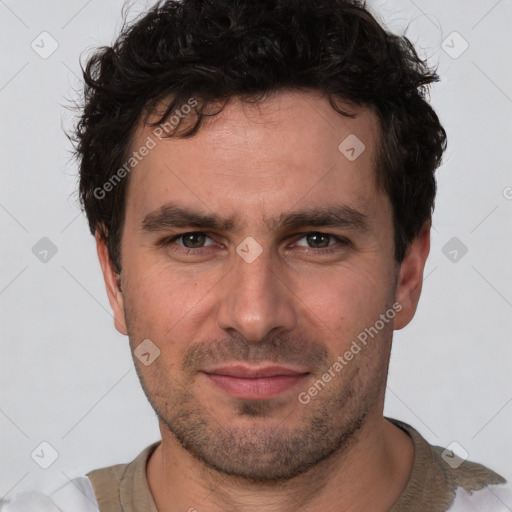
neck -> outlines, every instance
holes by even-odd
[[[375,417],[369,417],[342,453],[334,453],[331,457],[312,467],[309,471],[286,482],[263,484],[225,475],[207,467],[188,453],[165,427],[161,427],[162,441],[149,460],[147,470],[148,483],[159,512],[172,512],[177,510],[219,512],[233,511],[246,512],[257,510],[264,512],[294,512],[303,506],[310,512],[353,512],[367,510],[387,512],[391,509],[405,487],[413,466],[414,450],[412,441],[406,433],[383,418],[381,413]]]

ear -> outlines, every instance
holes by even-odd
[[[403,307],[396,315],[394,324],[394,328],[397,330],[404,328],[411,321],[415,314],[421,293],[422,287],[424,266],[430,250],[430,233],[431,223],[429,219],[423,225],[419,233],[411,243],[408,248],[399,270],[395,300]]]
[[[95,234],[97,253],[102,270],[109,301],[114,314],[114,324],[117,331],[123,335],[127,335],[126,322],[124,313],[123,298],[121,289],[120,276],[116,272],[109,255],[105,237],[101,234],[98,228]]]

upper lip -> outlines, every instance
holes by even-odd
[[[260,366],[236,364],[234,365],[227,365],[204,370],[204,373],[209,374],[225,375],[227,376],[243,378],[260,378],[278,376],[296,376],[306,374],[307,372],[294,369],[286,366],[272,365]]]

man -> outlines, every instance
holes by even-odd
[[[159,419],[162,441],[149,446],[131,463],[91,471],[49,498],[36,495],[48,509],[118,511],[311,511],[504,511],[512,508],[512,489],[502,476],[470,460],[452,465],[411,426],[382,415],[393,330],[405,327],[416,313],[429,246],[431,218],[436,187],[434,174],[446,146],[446,134],[425,98],[426,86],[439,78],[417,56],[409,41],[385,32],[361,3],[354,0],[237,0],[185,0],[161,2],[124,31],[113,46],[100,49],[87,63],[84,111],[76,130],[81,199],[93,233],[117,330],[128,336],[140,382]]]

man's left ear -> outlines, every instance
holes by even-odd
[[[431,220],[426,220],[419,233],[410,244],[408,248],[405,256],[400,266],[395,297],[397,302],[402,306],[401,310],[397,312],[395,319],[394,326],[396,330],[404,328],[411,321],[415,314],[421,293],[422,287],[424,266],[430,250],[430,238]]]

